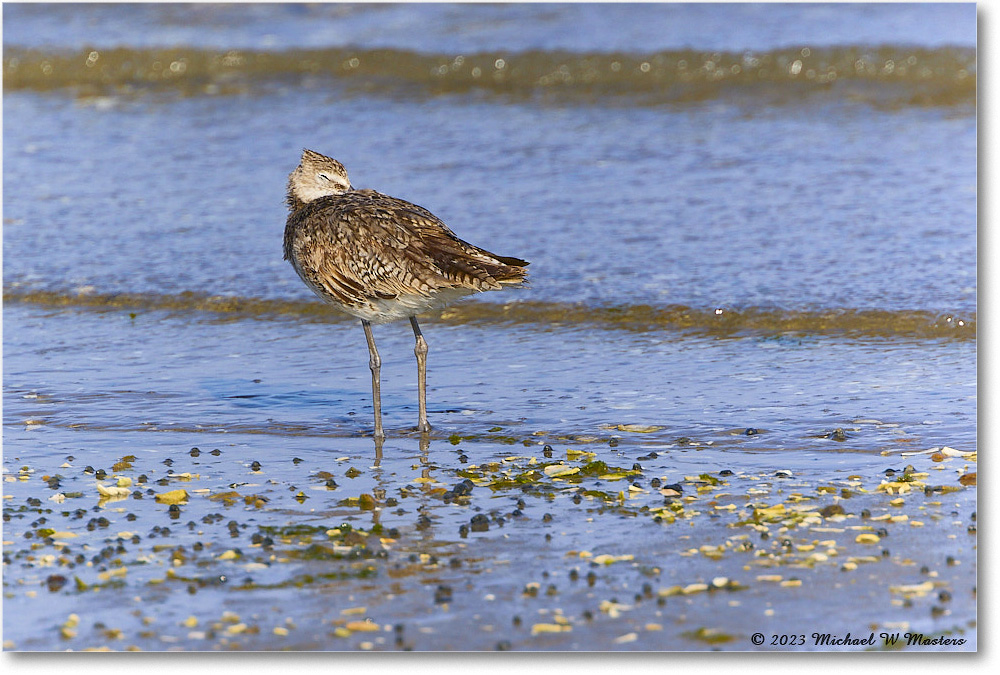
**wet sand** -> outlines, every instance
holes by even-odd
[[[225,432],[208,424],[203,432],[118,432],[116,437],[144,451],[118,457],[67,441],[63,453],[4,452],[4,512],[5,610],[22,618],[5,626],[5,649],[226,650],[838,650],[887,649],[965,651],[976,649],[976,456],[953,451],[828,457],[769,451],[766,445],[736,455],[695,439],[655,440],[657,429],[623,425],[586,438],[563,438],[514,424],[466,438],[433,436],[426,441],[395,429],[378,459],[371,439],[330,435]],[[20,449],[66,432],[29,419],[19,430],[8,424],[5,437]],[[907,645],[908,632],[939,643]],[[875,635],[875,644],[829,642]],[[752,432],[733,436],[735,444],[754,441]],[[881,633],[899,637],[893,647]]]

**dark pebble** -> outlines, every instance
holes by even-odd
[[[542,518],[543,523],[544,522],[550,522],[553,518],[553,516],[549,513],[545,513]]]
[[[256,472],[261,470],[261,463],[258,461],[253,461],[251,465],[251,470]]]
[[[615,448],[614,447],[619,447],[619,440],[616,438],[611,438],[608,442],[609,447]]]
[[[58,592],[66,584],[67,580],[64,576],[56,574],[47,577],[45,584],[50,592]]]
[[[190,449],[189,455],[193,457],[197,457],[200,456],[201,452],[199,448],[195,447],[194,447]]]
[[[452,588],[449,586],[441,584],[443,585],[438,585],[434,595],[434,603],[439,604],[451,602],[452,598]]]
[[[459,526],[459,533],[462,538],[468,537],[467,536],[469,532],[469,528],[467,525],[463,524]]]
[[[744,433],[747,436],[754,436],[759,434],[760,433],[758,429],[754,428],[747,428]]]
[[[417,519],[415,526],[417,530],[424,530],[431,526],[432,522],[430,518],[426,514],[421,514]]]
[[[471,493],[475,486],[473,482],[469,479],[465,479],[457,484],[450,491],[456,496],[463,496],[471,494]]]
[[[719,472],[720,477],[721,476],[730,476],[735,475],[733,471],[728,469],[724,469]]]
[[[497,643],[495,649],[498,651],[509,651],[512,647],[511,641],[503,640]]]
[[[843,514],[846,512],[841,505],[837,504],[832,504],[827,506],[820,510],[820,514],[825,518],[828,518],[835,515]]]
[[[654,488],[659,488],[661,485],[661,480],[658,478],[653,478],[650,482],[650,486]]]
[[[838,428],[828,434],[827,436],[830,440],[839,441],[844,441],[848,438],[845,432],[842,428]]]
[[[473,516],[470,522],[472,531],[477,532],[487,531],[489,528],[489,522],[487,516],[483,514],[478,514]]]

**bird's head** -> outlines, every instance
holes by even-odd
[[[306,204],[322,197],[338,195],[353,189],[346,170],[339,161],[305,148],[299,164],[289,177],[288,188],[288,202],[293,206],[297,203]]]

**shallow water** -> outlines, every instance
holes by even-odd
[[[11,6],[4,7],[4,649],[41,650],[98,647],[156,649],[821,649],[810,633],[918,632],[967,640],[938,650],[975,649],[977,386],[975,15],[974,5],[586,6],[196,6]],[[367,350],[360,326],[320,305],[281,258],[285,181],[303,146],[337,156],[356,184],[410,199],[438,213],[463,239],[530,260],[531,287],[478,298],[420,320],[429,343],[430,438],[417,436],[413,335],[404,323],[378,327],[387,443],[375,454]],[[799,645],[754,644],[749,636],[801,632],[811,639]],[[115,474],[133,480],[126,499],[98,499]],[[153,497],[182,487],[190,494],[173,510]],[[475,485],[468,496],[448,496],[463,479]],[[906,475],[901,495],[878,486]]]

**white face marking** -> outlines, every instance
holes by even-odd
[[[311,151],[305,150],[299,165],[292,173],[289,178],[289,187],[292,194],[301,201],[307,203],[323,197],[341,194],[352,189],[346,170],[338,161]]]

